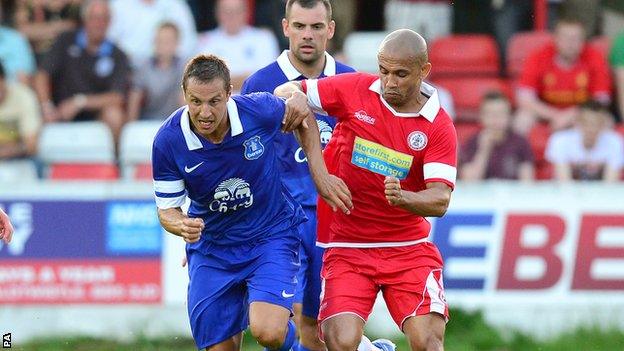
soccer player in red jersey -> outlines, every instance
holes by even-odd
[[[330,142],[323,153],[329,172],[345,181],[351,193],[353,209],[341,213],[334,211],[320,228],[328,227],[328,233],[319,232],[318,243],[327,248],[324,256],[322,273],[323,287],[319,319],[322,337],[330,351],[356,350],[366,322],[380,289],[393,319],[409,340],[412,350],[442,350],[445,324],[448,319],[448,308],[444,295],[442,276],[442,259],[435,245],[427,240],[431,226],[424,217],[445,215],[456,179],[457,140],[452,120],[440,106],[436,89],[423,82],[431,70],[425,40],[414,31],[403,29],[389,34],[381,44],[378,55],[379,74],[349,73],[321,79],[287,83],[275,89],[276,95],[283,97],[297,96],[289,100],[284,125],[289,126],[288,110],[301,111],[311,106],[313,110],[337,116],[338,125]],[[325,166],[320,158],[308,157],[311,175],[322,174]],[[308,95],[295,94],[300,90]]]

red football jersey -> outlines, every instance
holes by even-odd
[[[611,93],[611,84],[610,71],[606,60],[601,53],[588,46],[584,48],[575,64],[569,67],[562,67],[556,60],[557,52],[553,43],[534,53],[527,58],[519,83],[520,87],[534,91],[541,100],[556,107],[565,108],[581,104],[591,99],[608,100]]]
[[[421,93],[429,98],[419,113],[398,113],[381,97],[381,83],[376,75],[362,73],[351,73],[315,80],[307,80],[302,83],[310,104],[316,110],[336,117],[339,121],[331,140],[323,152],[330,173],[343,179],[349,188],[353,198],[354,208],[350,215],[337,212],[330,215],[325,204],[319,204],[319,229],[317,241],[320,247],[382,247],[411,245],[427,238],[431,227],[426,219],[400,208],[389,205],[384,194],[384,177],[392,175],[401,180],[402,189],[415,192],[426,189],[426,182],[442,182],[454,188],[456,176],[457,148],[456,132],[451,119],[440,106],[436,89],[426,83],[422,84]],[[329,234],[322,229],[329,227]]]

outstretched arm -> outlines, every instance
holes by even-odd
[[[343,180],[333,175],[329,174],[322,155],[319,131],[314,114],[308,109],[307,123],[311,127],[307,128],[302,125],[295,131],[295,135],[306,155],[310,172],[316,187],[319,194],[332,208],[335,212],[339,207],[344,213],[349,214],[353,207],[351,199],[351,193]],[[306,99],[304,97],[295,97],[291,103],[296,104],[302,102],[297,100]]]

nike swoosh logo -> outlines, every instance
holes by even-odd
[[[281,293],[284,298],[290,298],[294,296],[295,295],[294,293],[290,294],[286,293],[285,290],[282,290],[282,293]]]
[[[192,172],[204,163],[203,161],[198,164],[190,168],[187,166],[186,165],[184,169],[186,173],[190,173]]]

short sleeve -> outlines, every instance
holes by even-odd
[[[624,32],[617,36],[614,40],[610,53],[610,58],[609,56],[610,63],[613,67],[620,68],[624,68]]]
[[[569,161],[566,155],[566,150],[567,148],[564,135],[559,132],[555,132],[549,139],[545,151],[545,156],[546,160],[553,164],[557,164],[568,163]]]
[[[518,138],[519,150],[518,150],[520,162],[523,163],[533,163],[534,161],[534,155],[531,147],[529,142],[526,138],[522,136],[518,136]]]
[[[302,85],[303,91],[308,95],[308,103],[314,111],[320,114],[334,116],[341,120],[347,94],[354,91],[359,77],[357,73],[346,73],[319,79],[311,79],[302,81]]]
[[[118,50],[117,49],[115,56],[115,68],[112,75],[109,90],[121,93],[125,93],[130,85],[129,82],[131,75],[131,70],[128,59],[124,53]]]
[[[590,68],[592,70],[590,82],[590,91],[593,97],[601,101],[604,99],[610,99],[611,89],[611,73],[607,61],[602,53],[595,51],[591,51]]]
[[[624,139],[619,134],[613,133],[612,135],[613,139],[612,143],[612,147],[609,149],[612,154],[609,158],[607,162],[608,162],[610,166],[616,169],[620,169],[624,168]]]
[[[49,51],[45,54],[41,63],[40,68],[51,76],[55,76],[61,73],[61,68],[63,67],[63,63],[65,59],[66,42],[71,39],[71,33],[66,33],[58,36],[58,37]]]
[[[525,62],[520,76],[519,83],[519,87],[526,89],[530,89],[537,92],[540,88],[540,80],[542,75],[540,71],[540,67],[544,64],[541,61],[542,56],[540,51],[536,51],[538,52],[534,52],[528,56]]]
[[[185,202],[187,193],[185,187],[184,181],[176,165],[172,154],[170,150],[164,142],[164,138],[158,136],[154,142],[152,153],[152,166],[154,182],[154,187],[155,199],[157,207],[161,209],[174,208],[181,207]]]
[[[453,125],[450,121],[434,129],[430,136],[424,158],[423,164],[424,183],[433,182],[444,182],[453,189],[456,181],[457,171],[457,135]]]
[[[28,136],[36,135],[41,127],[42,119],[37,99],[35,93],[26,86],[15,87],[19,90],[20,102],[22,109],[22,116],[19,120],[19,127],[21,135]]]
[[[285,100],[266,92],[261,92],[257,93],[254,93],[244,96],[245,99],[252,100],[248,108],[252,109],[253,113],[255,113],[256,120],[264,127],[271,131],[276,131],[280,129],[285,111]]]

